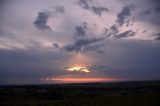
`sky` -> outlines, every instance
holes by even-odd
[[[0,85],[21,84],[45,84],[64,83],[99,82],[126,81],[155,80],[160,80],[160,4],[160,0],[24,0],[1,0],[0,3],[0,75]]]

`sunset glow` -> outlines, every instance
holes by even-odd
[[[87,78],[70,78],[66,77],[68,78],[44,78],[41,80],[50,81],[54,81],[64,83],[80,83],[84,82],[82,83],[87,82],[103,82],[114,81],[118,79],[110,78],[93,78],[95,77]]]
[[[79,72],[77,71],[88,73],[91,71],[89,70],[85,67],[77,66],[73,66],[75,67],[69,67],[65,69],[68,71],[76,71]]]
[[[0,85],[33,84],[48,84],[48,82],[52,84],[56,83],[85,82],[99,82],[123,79],[125,81],[129,81],[160,80],[160,24],[160,0],[66,0],[42,0],[0,0],[1,9],[0,22]]]

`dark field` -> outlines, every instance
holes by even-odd
[[[0,89],[0,106],[160,106],[160,81],[143,81],[139,82],[130,82],[108,83],[100,83],[68,84],[61,84],[45,85],[41,85],[19,86],[1,86]]]

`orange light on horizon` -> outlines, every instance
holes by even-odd
[[[94,78],[43,78],[43,80],[48,81],[54,81],[64,83],[77,83],[90,82],[101,82],[114,81],[118,79],[110,78],[96,78],[92,77]]]

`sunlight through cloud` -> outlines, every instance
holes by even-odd
[[[68,71],[69,71],[82,72],[89,73],[91,71],[85,67],[77,66],[73,66],[75,67],[69,67],[65,69]]]

